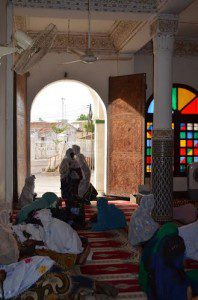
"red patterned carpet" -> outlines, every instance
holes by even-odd
[[[146,299],[145,295],[141,292],[138,284],[139,256],[139,251],[130,246],[127,240],[127,230],[111,230],[113,231],[101,232],[79,231],[79,234],[88,238],[90,243],[93,254],[92,261],[88,262],[80,268],[81,274],[86,275],[98,280],[102,280],[117,287],[119,291],[119,296],[115,299]],[[127,220],[129,222],[132,212],[136,209],[137,205],[133,205],[128,201],[122,201],[118,200],[116,201],[111,201],[124,212]],[[86,218],[87,220],[97,212],[96,203],[92,203],[94,204],[86,207]]]
[[[80,268],[80,273],[84,275],[90,276],[95,279],[104,281],[117,287],[119,291],[119,296],[115,299],[146,299],[146,295],[140,291],[140,288],[138,282],[139,258],[140,254],[138,250],[130,246],[127,240],[127,230],[113,230],[111,231],[101,232],[79,231],[80,235],[88,238],[90,243],[92,252],[93,252],[92,261],[90,261]],[[132,212],[136,209],[137,205],[133,205],[128,201],[111,201],[125,213],[127,221],[129,222]],[[97,212],[96,204],[95,202],[90,206],[86,206],[86,218],[87,220]],[[198,269],[198,263],[189,259],[186,263],[187,269]],[[96,298],[99,299],[107,299],[105,298]]]

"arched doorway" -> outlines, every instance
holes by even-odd
[[[90,87],[83,83],[75,80],[64,79],[51,83],[43,88],[36,96],[33,101],[31,109],[30,126],[30,141],[31,147],[30,156],[30,166],[31,173],[36,175],[36,190],[39,196],[46,191],[54,191],[60,196],[60,188],[58,166],[65,153],[66,149],[72,146],[72,144],[78,144],[86,157],[92,172],[92,183],[99,192],[106,192],[106,162],[107,158],[106,133],[106,121],[107,117],[105,105],[96,91]]]

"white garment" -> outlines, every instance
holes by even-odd
[[[0,270],[3,270],[2,269],[6,271],[6,278],[3,284],[4,292],[5,299],[9,299],[13,297],[16,297],[25,291],[35,283],[39,280],[39,278],[49,270],[49,269],[56,263],[48,257],[36,256],[29,258],[22,260],[22,261],[7,265],[0,265]],[[0,293],[0,297],[2,297],[1,292]]]
[[[178,228],[180,238],[181,237],[182,237],[185,243],[186,249],[186,254],[187,258],[193,259],[198,261],[198,219],[196,222],[186,225],[182,226]]]
[[[17,224],[19,225],[12,226],[13,233],[16,234],[21,243],[24,243],[27,239],[24,235],[24,231],[28,233],[30,235],[29,239],[32,239],[38,241],[43,241],[44,237],[44,231],[43,227],[36,224]]]
[[[78,254],[82,252],[83,250],[82,243],[79,237],[77,232],[68,224],[58,219],[52,217],[50,210],[46,209],[44,209],[39,211],[35,213],[35,218],[40,219],[43,225],[44,234],[43,239],[43,241],[46,247],[51,250],[55,251],[59,253],[69,253]]]

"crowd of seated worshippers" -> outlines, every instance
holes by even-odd
[[[154,199],[153,195],[145,195],[140,201],[140,205],[134,213],[131,218],[129,226],[129,240],[132,246],[138,246],[142,248],[142,252],[140,264],[139,279],[139,283],[142,290],[147,294],[148,300],[172,300],[179,299],[184,300],[195,299],[198,295],[198,270],[196,269],[191,271],[185,272],[185,260],[186,258],[198,261],[198,238],[197,240],[198,230],[197,210],[196,206],[188,208],[188,214],[182,214],[181,211],[185,211],[181,206],[179,209],[179,213],[174,211],[174,217],[179,221],[185,223],[185,225],[179,227],[174,223],[169,222],[161,225],[154,221],[152,217],[152,211],[154,207]]]

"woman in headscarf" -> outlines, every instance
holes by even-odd
[[[82,175],[81,169],[77,161],[74,157],[74,152],[70,147],[66,152],[66,154],[61,163],[59,168],[61,180],[61,191],[62,197],[63,199],[74,200],[78,194],[78,187],[81,180],[83,176]]]
[[[188,298],[188,288],[191,287],[194,295],[196,295],[197,291],[193,285],[194,283],[191,277],[196,277],[190,273],[185,273],[184,268],[185,248],[185,244],[182,238],[178,234],[178,230],[176,225],[172,223],[167,223],[161,227],[145,245],[141,259],[139,275],[139,283],[142,289],[147,295],[149,300],[176,300],[174,299],[186,300],[192,298]],[[197,284],[198,282],[198,276],[197,278]]]
[[[17,217],[17,223],[21,223],[24,222],[30,213],[35,210],[42,209],[46,208],[55,207],[57,203],[58,197],[55,193],[49,192],[47,192],[43,194],[41,198],[34,201],[28,205],[24,206],[19,213]]]
[[[80,167],[82,172],[82,176],[83,176],[79,184],[78,189],[78,195],[79,197],[84,199],[86,204],[89,204],[91,200],[94,200],[98,194],[96,190],[90,182],[91,178],[91,172],[84,155],[81,153],[80,152],[80,147],[77,145],[73,145],[72,148],[74,152],[75,156],[76,159]]]
[[[48,257],[37,256],[29,257],[18,262],[19,256],[19,250],[18,245],[9,228],[4,225],[0,224],[0,296],[1,300],[17,298],[18,300],[23,299],[47,299],[51,295],[53,299],[65,299],[72,300],[84,290],[89,290],[90,293],[102,293],[112,297],[116,297],[118,293],[117,289],[104,283],[95,281],[93,279],[83,276],[69,276],[65,271],[55,264],[53,260]]]
[[[116,229],[123,228],[127,225],[124,213],[113,204],[108,205],[108,200],[105,198],[99,198],[97,202],[97,207],[98,211],[97,216],[97,221],[92,224],[92,230],[95,231],[103,231]]]
[[[129,233],[128,237],[131,244],[133,246],[139,245],[147,241],[152,237],[159,227],[159,224],[155,222],[152,218],[151,214],[154,207],[154,196],[152,195],[145,195],[147,196],[142,197],[140,202],[140,206],[136,209],[134,213],[132,214],[129,226]]]

